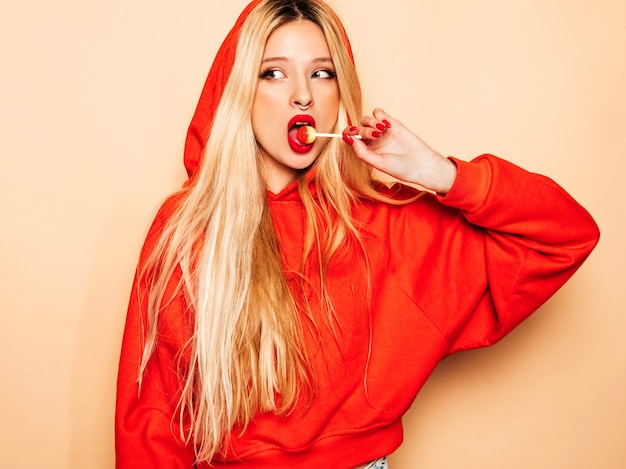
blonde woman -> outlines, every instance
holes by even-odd
[[[233,468],[386,467],[385,459],[402,441],[401,418],[439,360],[457,351],[494,344],[548,299],[575,272],[597,243],[598,230],[590,215],[550,179],[527,172],[495,156],[483,155],[470,162],[441,156],[389,114],[379,109],[362,116],[360,90],[348,40],[338,19],[325,3],[315,0],[255,0],[244,10],[216,57],[190,128],[184,157],[190,181],[163,204],[151,228],[140,259],[128,313],[119,370],[116,427],[117,464],[119,468],[228,466]],[[386,186],[374,179],[372,167],[396,179],[428,189],[421,192],[402,184]],[[301,128],[318,133],[341,133],[343,138],[302,136]]]

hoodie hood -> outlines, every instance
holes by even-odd
[[[184,151],[184,164],[190,180],[198,171],[207,141],[210,136],[213,119],[232,69],[235,57],[238,36],[243,24],[252,10],[264,0],[253,0],[243,11],[226,37],[216,55],[206,80],[196,109],[188,129]],[[336,19],[341,28],[345,44],[352,60],[354,60],[349,40],[340,21]]]

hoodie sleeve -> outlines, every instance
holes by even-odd
[[[138,384],[138,376],[144,343],[146,318],[145,302],[146,290],[136,274],[129,305],[122,344],[118,375],[115,426],[116,467],[121,469],[166,467],[171,468],[191,468],[194,464],[195,455],[192,447],[182,445],[180,437],[180,427],[175,416],[179,396],[180,382],[177,371],[178,355],[183,339],[182,334],[188,330],[184,323],[182,299],[173,298],[159,324],[158,344],[145,372],[140,390]],[[149,230],[141,255],[137,272],[139,272],[161,231],[166,217],[167,208],[162,208]]]
[[[439,208],[429,202],[427,210],[411,214],[402,235],[396,237],[398,252],[415,252],[416,232],[420,238],[417,245],[425,245],[415,261],[397,260],[397,277],[414,302],[441,332],[448,344],[449,353],[491,345],[502,338],[546,301],[573,275],[597,244],[599,237],[598,227],[588,212],[551,179],[524,170],[492,155],[482,155],[469,163],[452,158],[458,169],[457,178],[450,192],[444,196],[437,196]]]

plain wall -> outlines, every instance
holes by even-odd
[[[622,0],[447,0],[333,0],[352,40],[369,110],[380,105],[407,124],[440,152],[468,159],[486,151],[497,154],[528,169],[552,176],[593,214],[602,231],[601,243],[575,277],[550,301],[506,339],[492,348],[460,354],[441,363],[405,418],[405,443],[390,459],[392,468],[626,468],[626,348],[623,341],[626,330],[626,211],[622,192],[626,163],[626,3]],[[127,301],[137,258],[149,221],[160,200],[183,183],[182,153],[185,133],[215,52],[246,1],[18,1],[0,0],[0,336],[2,385],[0,389],[0,466],[8,468],[109,468],[114,465],[113,426],[116,369]]]

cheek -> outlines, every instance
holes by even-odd
[[[272,117],[276,113],[272,110],[275,109],[271,95],[262,91],[257,91],[253,102],[251,120],[254,132],[259,139],[259,133],[263,132],[263,129],[268,129],[272,124]]]
[[[328,89],[321,93],[318,99],[319,104],[323,106],[324,110],[330,113],[334,111],[338,111],[339,107],[340,97],[339,92],[337,88]]]
[[[338,97],[329,97],[324,103],[320,103],[323,110],[324,117],[327,122],[331,122],[336,123],[338,119],[339,110],[340,106]]]
[[[269,106],[261,100],[255,102],[252,109],[251,123],[254,136],[259,146],[265,151],[270,151],[275,141],[276,127],[272,118],[271,106]]]

